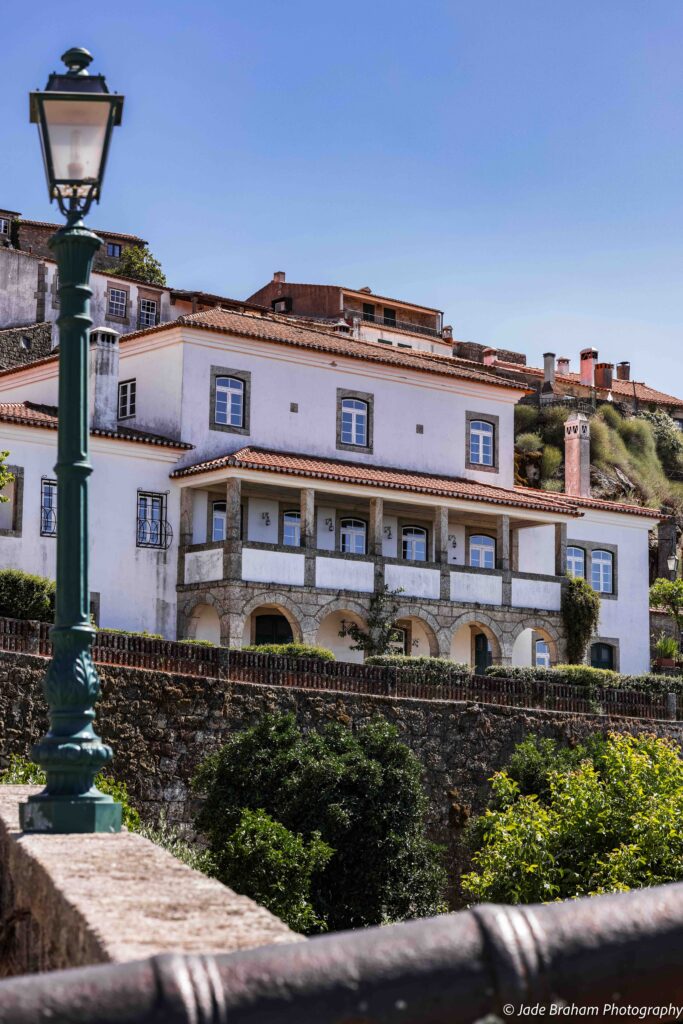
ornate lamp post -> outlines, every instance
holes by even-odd
[[[93,201],[99,199],[112,129],[121,122],[123,97],[109,94],[104,76],[87,74],[92,57],[85,49],[72,48],[62,56],[68,72],[50,74],[45,91],[30,94],[30,120],[38,124],[51,200],[56,199],[67,223],[49,241],[58,266],[60,303],[59,332],[59,415],[57,476],[58,486],[58,519],[55,624],[51,632],[54,653],[43,683],[49,708],[51,728],[31,753],[47,774],[46,788],[20,807],[22,829],[33,832],[118,832],[121,825],[121,806],[95,788],[94,775],[111,761],[112,749],[102,743],[93,728],[94,707],[101,688],[90,650],[94,634],[89,615],[87,480],[92,468],[88,459],[89,423],[88,383],[89,367],[90,291],[89,280],[93,258],[102,241],[82,223]]]
[[[667,559],[667,566],[672,580],[676,580],[678,569],[679,563],[679,559],[677,555],[675,548],[673,552]]]

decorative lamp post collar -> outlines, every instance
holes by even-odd
[[[72,48],[62,56],[68,72],[51,74],[45,90],[30,95],[30,118],[39,128],[50,197],[57,202],[67,221],[48,242],[57,262],[60,295],[59,338],[58,455],[55,470],[58,481],[55,624],[51,631],[53,655],[43,682],[50,718],[49,732],[33,747],[32,756],[46,772],[46,788],[20,806],[20,820],[24,831],[54,833],[119,832],[121,825],[121,806],[95,787],[94,777],[110,764],[113,754],[94,731],[94,705],[100,695],[100,680],[91,655],[94,632],[91,622],[88,576],[88,478],[90,474],[88,397],[90,316],[90,272],[101,240],[81,221],[93,202],[99,200],[112,129],[121,122],[123,97],[110,94],[103,75],[89,75],[87,69],[93,58],[87,50]]]

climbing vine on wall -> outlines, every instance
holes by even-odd
[[[600,598],[585,579],[577,577],[567,579],[563,587],[561,611],[567,639],[567,659],[570,664],[577,664],[583,661],[587,647],[598,626],[600,610]]]

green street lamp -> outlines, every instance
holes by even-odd
[[[93,201],[99,201],[112,128],[120,122],[124,97],[109,93],[103,75],[89,75],[87,68],[93,59],[86,49],[73,48],[62,56],[68,72],[51,74],[44,92],[30,94],[30,118],[39,128],[50,198],[57,201],[67,223],[48,241],[58,266],[60,303],[59,330],[59,412],[57,476],[58,486],[58,517],[55,624],[51,632],[54,653],[43,683],[50,714],[50,729],[31,753],[47,774],[46,788],[19,807],[23,831],[52,833],[119,832],[121,825],[121,806],[94,786],[94,776],[112,760],[112,750],[93,732],[94,706],[101,688],[90,650],[95,633],[90,622],[88,571],[88,477],[92,470],[88,457],[89,435],[88,377],[89,373],[90,290],[89,281],[94,255],[102,243],[82,222]]]

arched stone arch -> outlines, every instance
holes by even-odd
[[[542,616],[538,618],[529,617],[515,626],[508,636],[508,646],[510,656],[516,641],[526,629],[531,629],[549,644],[551,664],[556,664],[561,661],[563,638],[556,625],[548,619]]]
[[[275,591],[254,597],[245,603],[242,610],[242,630],[243,632],[252,614],[260,609],[271,610],[280,613],[288,622],[295,642],[301,642],[304,636],[301,622],[303,618],[300,607],[285,594]]]
[[[435,617],[429,612],[421,608],[418,613],[410,605],[400,606],[396,614],[396,621],[403,620],[410,620],[419,623],[425,633],[429,647],[429,655],[432,657],[438,657],[441,650],[441,646],[439,638],[440,631],[440,627]]]
[[[187,620],[186,630],[188,639],[208,640],[216,645],[221,645],[221,621],[218,611],[213,603],[205,601],[196,603],[190,616]]]
[[[492,659],[494,663],[501,663],[507,655],[507,651],[503,634],[499,624],[492,616],[481,610],[474,610],[460,615],[455,621],[450,629],[449,654],[450,655],[456,637],[463,627],[468,626],[479,629],[488,639],[491,646]],[[467,661],[472,661],[470,656]]]
[[[177,615],[177,638],[196,639],[197,610],[203,607],[209,607],[215,610],[220,620],[223,610],[222,602],[210,590],[200,595],[193,594],[188,597],[182,605],[178,604]]]
[[[358,601],[338,599],[330,602],[317,612],[315,618],[316,624],[315,643],[320,646],[325,647],[333,651],[337,660],[358,663],[363,663],[364,655],[362,651],[352,650],[353,642],[352,637],[341,637],[339,633],[344,619],[351,619],[361,626],[366,626],[367,610]]]
[[[356,614],[363,622],[367,617],[368,607],[357,601],[352,599],[334,599],[318,609],[314,616],[313,621],[319,626],[323,619],[333,612],[343,612],[347,611]]]

